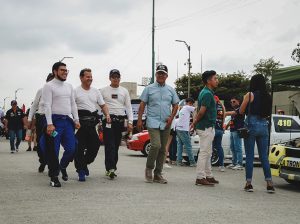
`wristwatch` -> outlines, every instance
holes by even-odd
[[[129,122],[127,123],[132,125],[134,123],[131,121],[127,121]]]

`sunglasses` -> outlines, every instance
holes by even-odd
[[[60,71],[62,71],[66,73],[69,73],[69,70],[65,69],[60,69]]]

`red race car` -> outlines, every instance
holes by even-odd
[[[148,155],[150,148],[151,147],[149,134],[147,130],[144,130],[144,131],[133,135],[132,138],[127,140],[127,148],[134,151],[140,151],[146,156]]]

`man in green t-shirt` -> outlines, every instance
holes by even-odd
[[[213,177],[211,170],[212,143],[215,135],[215,130],[214,130],[216,119],[217,112],[216,111],[216,106],[213,89],[217,87],[218,83],[217,75],[215,71],[205,71],[202,75],[202,80],[205,86],[200,93],[198,97],[198,112],[191,125],[191,129],[195,129],[193,128],[196,127],[196,131],[200,138],[200,150],[198,158],[197,166],[196,173],[197,171],[196,185],[200,185],[213,186],[219,182]]]

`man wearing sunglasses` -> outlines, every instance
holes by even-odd
[[[140,97],[141,101],[138,114],[138,121],[137,126],[140,131],[143,129],[142,124],[142,117],[144,110],[147,104],[147,128],[150,136],[151,148],[147,159],[145,173],[145,181],[148,183],[156,182],[154,183],[166,184],[167,180],[162,176],[162,172],[163,166],[166,156],[166,146],[170,132],[170,128],[173,120],[177,112],[179,99],[174,89],[170,86],[166,84],[166,80],[168,76],[168,70],[167,66],[161,64],[157,66],[156,71],[156,82],[146,87]],[[154,173],[154,177],[152,176],[152,172]]]
[[[61,62],[56,62],[52,68],[52,73],[55,75],[53,80],[45,84],[42,90],[42,102],[44,105],[45,114],[47,125],[45,133],[42,137],[41,141],[47,144],[40,144],[43,145],[49,170],[48,174],[51,179],[50,182],[50,186],[55,187],[61,187],[58,177],[60,171],[62,174],[62,179],[67,182],[68,176],[66,169],[69,163],[73,160],[75,152],[76,141],[75,139],[74,128],[79,129],[80,126],[77,108],[75,101],[73,88],[71,84],[65,82],[68,75],[68,71],[65,64]],[[59,163],[59,154],[60,144],[64,147],[64,153]]]
[[[100,90],[103,97],[104,101],[108,108],[109,112],[110,120],[104,117],[102,122],[103,128],[103,134],[105,149],[105,160],[106,174],[111,180],[118,176],[116,174],[117,167],[119,146],[121,142],[122,134],[123,130],[126,129],[128,133],[132,132],[133,126],[133,115],[130,97],[128,90],[120,85],[120,81],[121,75],[119,70],[113,68],[109,74],[110,85]]]
[[[233,109],[233,111],[227,112],[226,111],[226,115],[231,115],[231,119],[228,126],[230,126],[230,147],[232,154],[232,162],[230,165],[226,166],[226,168],[230,168],[234,170],[243,170],[243,157],[242,144],[242,140],[239,136],[237,130],[244,127],[244,120],[245,116],[244,115],[239,113],[240,103],[240,101],[238,97],[232,97],[230,102]]]

